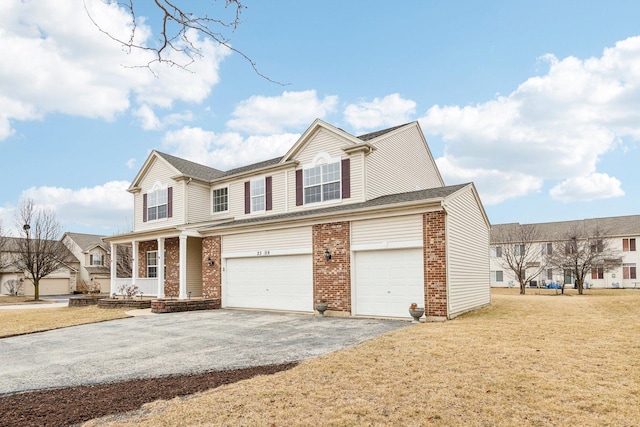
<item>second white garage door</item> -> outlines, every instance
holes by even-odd
[[[251,308],[313,312],[313,289],[312,260],[311,255],[291,255],[289,256],[269,256],[245,258],[232,258],[226,260],[226,280],[225,307]]]
[[[355,253],[355,312],[359,315],[364,315],[396,317],[410,317],[408,311],[409,305],[415,301],[420,307],[424,307],[423,253],[421,248],[406,249],[371,251],[360,251]]]

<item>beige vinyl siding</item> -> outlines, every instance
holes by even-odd
[[[454,317],[465,312],[490,303],[489,250],[489,228],[474,195],[473,188],[470,184],[446,200],[447,218],[447,260],[448,278],[449,316]]]
[[[248,217],[252,215],[272,215],[285,213],[285,201],[286,197],[285,172],[281,170],[274,173],[263,174],[252,177],[247,177],[238,181],[234,181],[229,184],[229,215],[239,219],[243,217]],[[260,178],[264,178],[267,176],[272,176],[272,210],[262,212],[255,214],[245,214],[244,207],[244,182]],[[289,172],[289,174],[294,174],[294,172]]]
[[[316,155],[321,152],[326,152],[332,157],[343,157],[345,154],[342,148],[348,145],[349,143],[333,134],[323,129],[319,129],[309,140],[304,146],[300,152],[298,152],[294,159],[298,161],[302,166],[308,163],[311,163]]]
[[[365,201],[364,186],[365,161],[366,161],[364,152],[359,152],[351,155],[350,158],[350,199],[343,199],[344,202],[361,202]],[[294,189],[294,204],[295,202],[295,187]]]
[[[373,143],[377,149],[367,157],[367,179],[366,183],[367,195],[367,200],[386,195],[438,187],[443,187],[438,174],[436,166],[426,145],[425,145],[418,129],[414,126],[397,133],[392,133],[387,137]]]
[[[210,219],[212,210],[211,201],[211,186],[200,183],[193,182],[186,184],[187,196],[184,203],[189,203],[185,208],[187,212],[188,219],[188,223],[195,223],[205,221]]]
[[[352,222],[351,229],[351,245],[356,248],[361,245],[385,245],[389,243],[398,243],[402,242],[407,243],[422,242],[423,231],[421,215],[413,215],[409,216],[403,216],[357,221]]]
[[[226,235],[222,237],[222,249],[223,257],[230,255],[248,255],[256,256],[259,250],[263,253],[268,250],[270,254],[275,255],[290,251],[311,253],[312,241],[312,234],[311,227],[299,227],[295,228],[261,231],[231,235]]]
[[[156,158],[149,168],[149,170],[140,183],[141,191],[135,194],[134,200],[135,206],[134,231],[151,230],[159,228],[163,228],[174,225],[179,225],[184,223],[184,181],[179,183],[170,178],[177,173],[163,161]],[[172,217],[164,220],[143,223],[143,194],[148,193],[157,181],[168,187],[172,187],[173,208]]]
[[[202,296],[202,239],[198,238],[190,237],[187,240],[187,254],[186,277],[186,287],[187,293],[191,291],[191,297],[198,297]]]

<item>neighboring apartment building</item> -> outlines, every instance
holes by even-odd
[[[61,252],[66,253],[64,266],[58,270],[40,280],[39,291],[40,296],[69,294],[75,290],[76,284],[77,274],[80,268],[80,264],[70,251],[67,250],[61,242],[57,242],[61,247]],[[8,264],[6,267],[0,270],[0,294],[8,294],[5,283],[10,280],[16,280],[22,283],[22,294],[29,296],[34,296],[34,288],[33,283],[29,278],[25,271],[20,271],[11,263],[11,259],[15,258],[18,248],[17,242],[21,238],[3,237],[5,242],[2,246],[3,251],[0,254],[3,260],[2,265]]]
[[[568,230],[575,229],[593,230],[597,228],[606,231],[605,238],[609,241],[610,247],[619,252],[620,258],[615,267],[609,271],[605,271],[601,268],[594,268],[586,279],[586,287],[601,288],[640,288],[640,279],[636,268],[640,263],[640,256],[636,246],[640,241],[640,215],[629,216],[598,218],[570,221],[533,224],[528,224],[536,228],[540,238],[534,243],[539,249],[539,262],[545,264],[545,256],[548,252],[553,250],[554,242],[562,241]],[[519,287],[518,283],[513,272],[501,265],[501,261],[504,243],[499,241],[500,230],[514,225],[511,224],[492,225],[490,255],[491,287]],[[564,284],[569,287],[573,287],[576,283],[570,269],[559,270],[545,265],[541,274],[534,281],[533,285],[540,286],[552,283]]]
[[[109,292],[110,288],[110,260],[109,245],[104,242],[104,236],[89,234],[66,232],[62,239],[63,244],[72,252],[79,262],[79,268],[77,282],[79,284],[84,282],[84,285],[99,286],[102,292]]]
[[[490,303],[488,244],[490,225],[473,184],[445,186],[417,121],[357,137],[317,119],[284,156],[227,171],[222,171],[153,150],[128,189],[134,196],[134,232],[106,238],[114,255],[119,245],[133,247],[133,278],[116,279],[115,264],[111,265],[111,293],[124,284],[135,284],[148,296],[187,298],[198,296],[221,299],[222,307],[314,312],[314,302],[327,301],[330,315],[408,317],[408,307],[413,301],[424,307],[428,318],[450,318]]]

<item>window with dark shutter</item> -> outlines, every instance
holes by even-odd
[[[251,213],[251,192],[250,181],[248,181],[244,183],[244,202],[245,200],[244,206],[245,214],[247,214]]]
[[[273,177],[269,176],[265,178],[265,191],[266,197],[265,208],[267,211],[272,210],[272,178]]]
[[[342,168],[341,172],[342,184],[341,182],[342,188],[342,198],[350,198],[350,159],[342,159]]]
[[[303,205],[303,171],[303,169],[296,170],[296,206],[300,206]]]

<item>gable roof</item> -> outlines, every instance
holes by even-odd
[[[640,215],[633,215],[631,216],[607,217],[544,223],[522,224],[526,227],[535,227],[539,237],[539,241],[552,242],[563,238],[568,231],[574,230],[580,230],[589,231],[597,228],[601,230],[608,236],[640,236]],[[499,236],[501,232],[506,232],[508,228],[520,225],[519,223],[510,223],[506,224],[497,224],[491,227],[491,243],[500,243]],[[586,235],[582,237],[590,237]]]
[[[411,122],[385,129],[369,133],[363,135],[357,136],[357,138],[363,141],[368,141],[376,138],[390,132],[403,127],[409,124],[413,123],[414,122]]]
[[[100,247],[109,253],[109,246],[102,240],[105,236],[89,234],[67,232],[66,231],[65,236],[67,236],[77,244],[82,250],[82,251],[86,252],[96,247]]]
[[[448,196],[471,184],[467,183],[451,186],[434,188],[382,196],[364,202],[349,204],[338,205],[329,207],[298,211],[281,214],[266,216],[258,216],[244,219],[228,221],[204,228],[199,231],[213,230],[222,228],[240,226],[250,224],[256,224],[266,222],[274,222],[308,217],[313,216],[355,212],[356,211],[400,205],[413,202],[434,202],[442,200]]]
[[[219,177],[224,174],[224,172],[210,167],[171,155],[154,150],[154,152],[165,160],[184,176],[204,181],[210,181]]]

